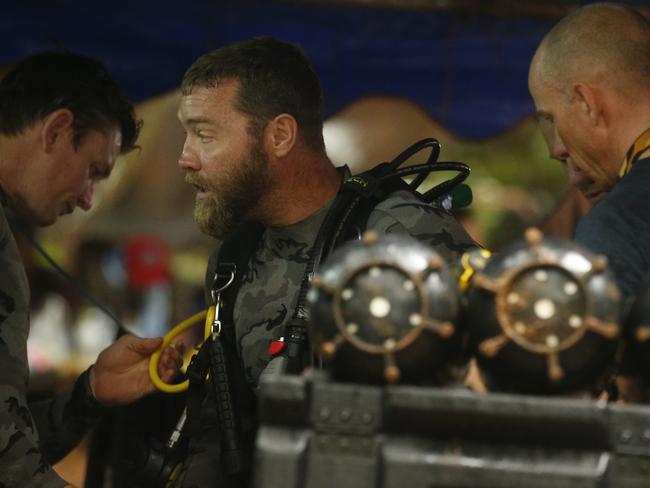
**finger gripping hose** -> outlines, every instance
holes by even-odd
[[[149,375],[152,382],[157,389],[166,393],[179,393],[187,390],[189,383],[189,379],[177,384],[167,384],[159,377],[158,368],[161,354],[172,342],[178,335],[187,329],[198,324],[204,320],[204,339],[210,335],[212,322],[214,321],[215,308],[211,306],[208,310],[204,310],[186,319],[177,325],[164,336],[162,346],[151,355],[149,363]]]

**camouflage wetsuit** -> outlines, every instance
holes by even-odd
[[[47,487],[58,487],[66,484],[49,465],[59,460],[77,444],[83,435],[96,419],[101,410],[89,394],[86,371],[77,381],[73,389],[52,400],[27,404],[26,393],[29,373],[27,361],[26,346],[29,329],[29,289],[26,274],[15,241],[4,212],[4,198],[0,188],[0,197],[3,201],[0,207],[0,488]]]
[[[329,207],[325,207],[303,221],[286,227],[265,229],[256,251],[250,262],[236,300],[233,316],[236,328],[237,344],[247,382],[252,389],[256,388],[259,376],[269,361],[269,347],[275,328],[285,324],[292,318],[311,248]],[[437,206],[424,204],[408,191],[398,191],[376,206],[368,219],[367,228],[383,233],[408,234],[430,245],[449,262],[455,261],[467,249],[476,246],[473,241],[449,213]],[[219,444],[217,439],[215,410],[208,398],[204,405],[202,433],[192,440],[181,485],[185,487],[218,486],[232,486],[222,482],[219,470]],[[208,278],[214,274],[213,262],[208,267]]]

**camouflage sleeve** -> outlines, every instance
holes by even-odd
[[[27,406],[23,394],[16,389],[6,385],[0,386],[0,487],[29,487],[33,486],[54,487],[67,485],[51,467],[80,442],[82,437],[96,421],[104,410],[94,399],[89,392],[88,371],[81,375],[72,389],[51,400],[33,403]]]
[[[375,230],[381,234],[395,233],[409,235],[430,246],[437,252],[450,264],[456,263],[463,253],[478,246],[468,234],[459,222],[448,212],[439,206],[425,203],[407,191],[397,191],[375,207],[368,220],[367,228]]]
[[[3,211],[0,206],[0,487],[58,487],[67,485],[51,467],[51,463],[56,462],[75,445],[98,413],[85,387],[86,376],[82,375],[73,389],[53,400],[28,406],[26,396],[29,372],[28,368],[26,347],[29,328],[29,289],[23,265],[14,239]]]
[[[0,207],[0,487],[34,487],[39,486],[56,487],[65,485],[44,458],[39,448],[38,431],[26,401],[26,394],[28,375],[26,344],[29,327],[29,290],[23,266],[14,239],[4,215],[2,207]]]
[[[24,388],[6,381],[0,384],[0,487],[57,487],[67,485],[56,473],[51,466],[76,446],[89,427],[93,425],[103,410],[90,395],[86,372],[77,381],[73,389],[51,400],[27,404]],[[5,354],[5,364],[9,355]]]
[[[0,487],[58,487],[67,485],[56,473],[40,452],[35,425],[22,393],[11,386],[3,385],[0,388]]]
[[[50,400],[30,403],[29,407],[39,432],[41,450],[45,459],[52,464],[56,463],[78,445],[82,438],[98,421],[107,410],[95,400],[90,388],[88,369],[77,379],[73,388]]]

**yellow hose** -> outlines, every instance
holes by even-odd
[[[480,257],[475,257],[476,263],[475,263],[470,262],[470,252],[464,253],[461,258],[461,265],[462,273],[459,278],[458,285],[461,292],[465,292],[469,288],[471,281],[477,270],[474,264],[478,264],[484,267],[485,265],[485,261],[491,257],[491,252],[485,249],[480,249],[479,251]]]
[[[177,325],[164,336],[162,346],[151,355],[149,363],[149,375],[153,384],[158,390],[168,393],[179,393],[185,391],[189,385],[189,379],[177,384],[169,384],[164,382],[160,377],[158,373],[158,366],[161,354],[171,343],[175,337],[185,330],[195,325],[204,319],[204,340],[211,335],[211,327],[214,320],[215,311],[215,307],[212,306],[207,309],[202,311],[186,319]]]

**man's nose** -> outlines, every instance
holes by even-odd
[[[196,171],[200,169],[200,162],[195,153],[190,148],[186,142],[179,158],[178,163],[181,169],[192,170]]]
[[[550,149],[551,153],[551,157],[560,161],[564,161],[569,158],[569,154],[567,149],[564,143],[558,133],[556,128],[554,134],[553,134],[551,147]]]
[[[77,200],[77,204],[82,210],[87,211],[92,207],[92,201],[94,190],[95,181],[89,180],[86,185],[84,190]]]

